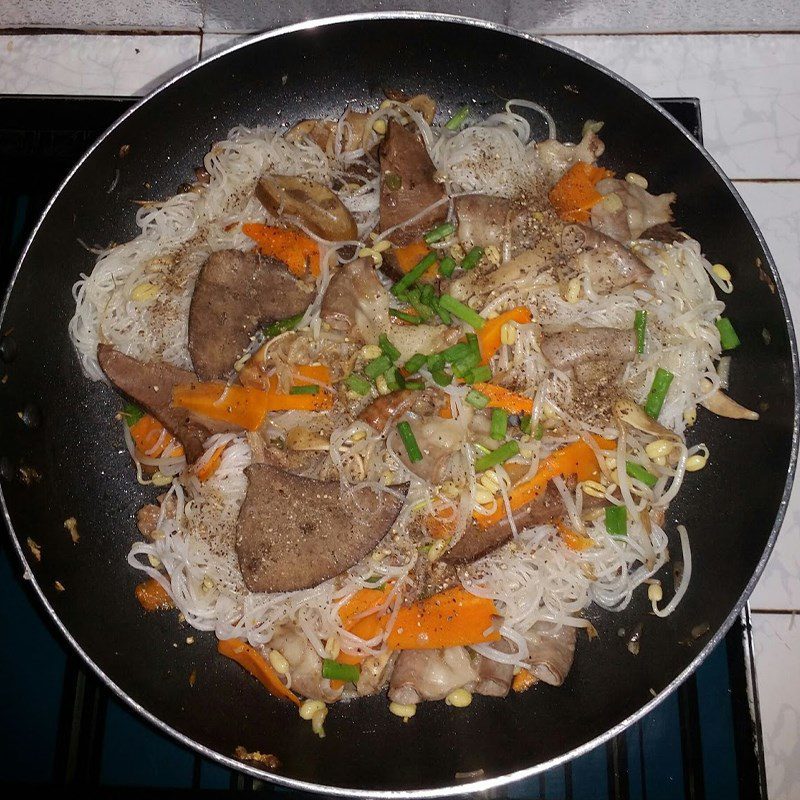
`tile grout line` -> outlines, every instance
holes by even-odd
[[[796,609],[779,609],[757,608],[750,608],[750,614],[767,615],[776,615],[789,616],[800,615],[800,608]]]

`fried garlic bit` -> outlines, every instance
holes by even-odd
[[[27,537],[26,543],[30,551],[36,560],[40,562],[42,557],[41,552],[41,548],[39,544],[34,541],[31,537]]]
[[[75,517],[70,517],[64,521],[64,527],[69,533],[73,542],[73,543],[77,543],[80,538],[78,531],[77,521]]]
[[[274,754],[264,754],[258,751],[249,752],[243,746],[237,746],[234,752],[236,758],[243,761],[249,761],[260,764],[270,769],[278,769],[280,766],[280,761]]]

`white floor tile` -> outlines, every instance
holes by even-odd
[[[701,99],[705,144],[731,178],[800,178],[800,35],[665,35],[661,36],[557,36],[552,39],[588,56],[621,75],[652,96],[695,96]]]
[[[169,77],[198,59],[200,34],[151,36],[58,34],[38,35],[19,35],[9,34],[0,36],[0,92],[15,94],[137,95],[146,94]]]
[[[245,40],[251,36],[251,34],[239,33],[203,33],[200,58],[206,58],[219,52],[234,44]]]
[[[797,800],[800,795],[800,620],[791,615],[755,614],[753,620],[756,673],[761,712],[769,800]]]

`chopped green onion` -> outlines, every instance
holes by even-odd
[[[532,430],[532,416],[528,414],[524,414],[520,416],[519,425],[521,431],[526,435],[530,435]]]
[[[480,357],[481,355],[480,346],[478,338],[476,334],[471,332],[467,332],[465,336],[466,342],[469,346],[472,352],[476,354]]]
[[[410,425],[406,420],[397,425],[398,432],[405,447],[410,461],[414,463],[422,460],[423,457],[413,432]]]
[[[320,389],[319,385],[300,385],[296,386],[292,386],[289,390],[289,395],[315,395],[319,393]]]
[[[422,318],[415,314],[411,314],[394,308],[389,308],[389,315],[406,323],[417,325],[422,323]]]
[[[373,584],[381,582],[383,578],[384,577],[380,575],[376,575],[366,579],[367,584],[368,583]]]
[[[324,658],[322,668],[322,677],[332,680],[338,680],[350,683],[357,683],[360,676],[360,669],[358,665],[352,664],[344,664],[332,659]]]
[[[429,371],[433,372],[438,370],[442,370],[445,365],[446,361],[443,353],[434,353],[436,354],[429,355],[426,360]]]
[[[465,401],[476,409],[483,409],[488,405],[490,397],[477,390],[473,389],[465,396]]]
[[[364,368],[364,372],[370,379],[374,380],[392,366],[392,363],[388,356],[382,355],[377,358],[369,362]]]
[[[424,384],[422,381],[415,380],[411,381],[405,381],[405,385],[404,388],[408,390],[416,390],[418,391],[424,389]]]
[[[355,373],[351,373],[344,378],[344,382],[349,389],[362,396],[367,395],[371,390],[371,384],[366,379]]]
[[[435,369],[430,371],[433,379],[438,385],[442,386],[446,386],[450,384],[452,380],[452,378],[448,373],[443,370],[439,369]]]
[[[720,317],[715,323],[720,335],[720,342],[723,349],[728,350],[734,349],[740,345],[740,340],[729,319],[725,317]]]
[[[422,302],[421,293],[417,288],[408,290],[405,296],[409,303],[410,303],[421,320],[426,321],[432,316],[433,311],[429,306]]]
[[[397,367],[392,367],[384,373],[388,388],[392,391],[397,391],[405,388],[405,380]]]
[[[672,373],[659,367],[656,372],[652,385],[645,404],[645,411],[647,415],[653,419],[657,419],[661,410],[671,383],[674,377]]]
[[[464,105],[445,123],[445,126],[448,130],[457,131],[469,115],[470,109],[468,105]]]
[[[447,278],[451,277],[456,267],[456,262],[452,257],[448,256],[442,259],[439,265],[438,272],[441,277]]]
[[[453,373],[456,377],[463,378],[474,368],[478,367],[480,363],[480,357],[475,355],[474,353],[469,353],[466,357],[452,364],[452,369]]]
[[[454,233],[456,228],[454,224],[450,222],[446,222],[428,232],[423,238],[425,243],[429,245],[440,241],[448,237]]]
[[[392,191],[396,191],[402,188],[402,176],[396,173],[390,172],[386,172],[384,175],[384,183],[387,188]]]
[[[540,441],[543,437],[544,431],[544,427],[542,422],[538,422],[535,430],[534,437],[535,440]]]
[[[410,374],[416,373],[419,369],[425,365],[427,361],[427,356],[420,353],[416,353],[404,363],[404,369]]]
[[[481,329],[485,323],[485,319],[475,312],[475,311],[448,294],[443,294],[440,299],[440,303],[443,308],[454,316],[465,322],[477,330]]]
[[[627,475],[641,482],[650,487],[653,487],[657,482],[658,478],[638,463],[626,461],[626,471]]]
[[[394,346],[385,334],[380,334],[378,342],[383,354],[390,358],[392,362],[397,361],[402,353]]]
[[[635,314],[634,328],[636,336],[636,352],[642,355],[645,351],[645,339],[647,319],[647,311],[643,310],[637,310]]]
[[[430,307],[431,309],[435,310],[434,304],[436,300],[435,292],[432,284],[428,283],[419,287],[419,294],[420,302]]]
[[[463,376],[465,381],[470,384],[478,382],[487,382],[491,380],[492,375],[491,368],[485,364],[474,368],[465,375]]]
[[[443,323],[448,326],[452,324],[452,318],[450,314],[447,310],[442,308],[437,297],[436,306],[436,312],[440,318]]]
[[[458,361],[468,356],[470,352],[468,344],[464,342],[460,342],[447,348],[440,353],[445,363],[452,363]]]
[[[626,536],[627,532],[627,508],[623,505],[620,506],[612,505],[605,508],[605,525],[607,532],[610,536],[618,536],[616,537]]]
[[[492,451],[487,454],[482,456],[475,461],[475,468],[476,472],[484,471],[499,464],[504,463],[518,454],[520,450],[518,442],[512,439],[499,446],[496,450]]]
[[[436,261],[437,257],[436,253],[430,252],[402,278],[392,286],[391,291],[395,296],[402,296]]]
[[[294,329],[299,323],[303,317],[305,312],[279,320],[274,321],[266,325],[263,329],[264,336],[268,339],[273,338],[280,334]]]
[[[504,440],[506,436],[508,425],[508,412],[500,408],[493,408],[492,410],[490,434],[491,438],[500,441]]]
[[[145,414],[144,410],[132,403],[128,403],[124,407],[121,414],[129,428],[136,424]]]
[[[475,245],[465,256],[461,263],[461,268],[466,271],[470,270],[476,266],[484,254],[484,249]]]

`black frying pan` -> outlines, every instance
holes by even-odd
[[[236,745],[278,755],[282,767],[270,778],[284,784],[339,793],[454,793],[465,787],[455,774],[483,770],[473,788],[485,788],[544,769],[607,738],[643,714],[690,673],[726,631],[761,573],[783,517],[796,457],[797,359],[789,312],[774,264],[750,215],[727,179],[682,128],[641,93],[601,68],[557,46],[487,24],[411,14],[378,18],[354,17],[273,32],[190,69],[138,105],[104,135],[61,187],[27,246],[3,313],[4,345],[9,381],[0,388],[0,456],[4,457],[3,500],[18,550],[49,613],[89,664],[129,704],[182,741],[232,766]],[[547,105],[558,123],[559,138],[576,141],[586,118],[605,120],[606,165],[623,174],[630,169],[646,174],[654,191],[677,191],[677,222],[701,241],[710,258],[732,267],[736,291],[728,298],[729,312],[744,344],[734,353],[731,394],[764,414],[758,423],[736,423],[702,414],[689,439],[710,443],[710,467],[689,477],[668,518],[673,553],[678,553],[675,521],[687,524],[693,547],[694,577],[679,609],[665,621],[647,615],[644,592],[621,614],[592,615],[602,636],[591,643],[581,636],[574,666],[564,688],[543,687],[503,700],[478,697],[466,711],[428,703],[408,725],[389,715],[385,695],[334,708],[326,724],[328,737],[319,741],[291,705],[275,700],[233,663],[216,655],[212,635],[197,635],[195,645],[184,644],[191,631],[171,614],[144,615],[132,593],[139,578],[124,560],[135,535],[133,513],[155,493],[138,486],[113,416],[121,401],[109,388],[83,379],[66,331],[73,308],[70,287],[80,272],[92,270],[93,257],[77,242],[121,242],[135,235],[133,199],[167,197],[192,174],[211,144],[236,124],[276,123],[340,112],[348,102],[375,104],[384,86],[426,92],[438,100],[445,113],[468,101],[486,115],[501,108],[504,98],[526,97]],[[616,631],[643,622],[640,654],[633,657]],[[82,540],[73,546],[62,523],[76,516]],[[28,485],[14,477],[18,467],[33,467],[41,477]],[[29,535],[42,545],[42,562],[34,561],[23,544]],[[693,640],[697,625],[709,632]],[[69,588],[55,592],[56,579]],[[115,191],[107,193],[119,169]]]

